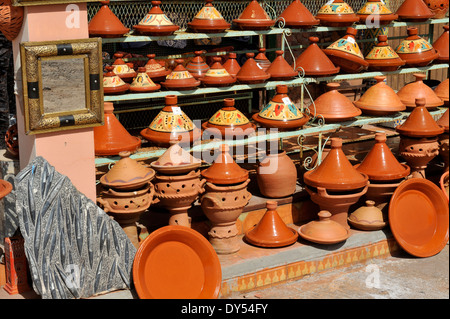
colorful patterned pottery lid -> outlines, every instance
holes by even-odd
[[[126,92],[129,88],[129,84],[125,83],[122,79],[113,72],[114,67],[112,66],[107,66],[106,68],[108,72],[104,74],[103,79],[103,89],[105,94],[117,94]]]
[[[114,54],[115,60],[112,65],[114,68],[113,70],[115,74],[125,81],[130,80],[132,80],[136,75],[136,71],[131,67],[132,63],[125,63],[123,59],[124,54],[120,53],[116,53]]]
[[[313,170],[307,171],[304,175],[304,181],[308,186],[315,187],[322,187],[329,190],[333,190],[337,191],[342,190],[353,190],[365,187],[369,182],[368,176],[356,170],[352,165],[345,155],[342,149],[342,138],[331,138],[331,148],[327,156],[322,161],[320,165]]]
[[[400,20],[405,21],[417,22],[421,22],[426,21],[434,16],[434,14],[428,7],[423,0],[405,0],[400,6],[396,12]]]
[[[263,82],[270,78],[270,75],[265,72],[256,62],[254,58],[254,53],[246,53],[247,60],[242,66],[236,76],[238,81],[242,83],[248,83]]]
[[[435,108],[443,105],[444,101],[438,97],[434,91],[427,85],[422,80],[427,76],[424,74],[418,73],[413,75],[416,77],[416,81],[407,84],[400,89],[397,93],[402,102],[406,105],[407,109],[413,109],[416,105],[416,99],[420,98],[424,98],[426,102],[425,106],[430,109],[434,109]]]
[[[386,143],[387,139],[385,133],[376,133],[375,138],[376,143],[375,144],[360,164],[355,165],[356,170],[365,174],[369,177],[369,180],[384,181],[390,181],[404,178],[408,176],[410,172],[410,168],[406,165],[399,163],[398,161]]]
[[[237,61],[237,54],[232,52],[228,54],[228,58],[224,64],[223,62],[223,67],[227,70],[230,75],[236,76],[239,71],[241,67]]]
[[[152,7],[145,17],[137,25],[133,26],[135,30],[142,34],[159,36],[170,35],[179,29],[179,26],[174,25],[171,20],[167,17],[160,7],[162,1],[151,1]]]
[[[108,5],[110,1],[108,0],[106,1],[101,1],[102,6],[99,10],[90,21],[88,25],[89,37],[99,37],[110,38],[121,37],[131,29],[125,27],[122,23],[117,17],[111,10]]]
[[[159,173],[164,174],[183,174],[196,169],[201,166],[201,160],[194,157],[187,151],[182,148],[179,144],[174,144],[167,149],[157,160],[151,163],[151,167]]]
[[[357,57],[361,59],[365,59],[355,39],[356,33],[357,35],[357,30],[353,28],[347,28],[347,31],[345,36],[338,40],[333,43],[327,47],[327,50],[332,50],[341,51],[346,53]]]
[[[188,23],[188,27],[195,32],[207,32],[216,33],[223,32],[227,29],[230,28],[231,24],[227,23],[220,12],[212,5],[213,0],[206,0],[206,4],[197,14],[194,18],[192,22]]]
[[[171,70],[167,69],[163,66],[155,59],[156,55],[154,54],[148,54],[147,56],[149,59],[145,66],[147,74],[151,77],[153,81],[157,81],[154,79],[159,79],[164,80],[167,75],[171,73]]]
[[[287,226],[281,218],[276,210],[277,208],[277,201],[267,201],[266,206],[267,210],[257,225],[246,232],[245,239],[251,244],[261,247],[282,247],[290,245],[296,242],[298,238],[297,232],[293,229]]]
[[[274,25],[276,21],[271,19],[265,10],[260,5],[257,0],[251,0],[247,7],[243,11],[238,18],[233,20],[233,23],[241,29],[248,30],[263,30],[268,29]]]
[[[200,85],[200,81],[196,80],[190,72],[186,70],[183,65],[184,59],[176,59],[177,66],[174,68],[170,74],[166,76],[166,80],[160,84],[168,89],[174,89],[183,90],[194,89]]]
[[[404,63],[404,61],[400,59],[397,53],[388,45],[387,40],[387,35],[378,35],[378,41],[377,45],[372,48],[365,58],[367,60],[390,60],[397,59]]]
[[[272,80],[288,80],[293,78],[299,74],[288,64],[283,55],[285,51],[279,50],[278,50],[275,52],[277,56],[273,61],[269,67],[266,72],[270,75]]]
[[[161,88],[161,85],[157,84],[154,83],[151,79],[146,72],[146,68],[144,67],[138,67],[138,72],[136,76],[130,86],[130,91],[133,92],[151,92],[157,90]]]
[[[365,23],[368,18],[371,24],[372,23],[388,24],[399,17],[397,14],[392,13],[383,0],[368,0],[364,5],[357,13],[360,19],[360,23]]]
[[[350,231],[337,222],[331,219],[331,213],[327,211],[321,211],[318,213],[319,221],[312,221],[300,227],[298,231],[299,235],[304,239],[315,243],[324,244],[333,244],[345,241],[350,235]]]
[[[447,110],[441,117],[437,122],[437,124],[443,128],[446,133],[449,133],[449,109],[447,109]]]
[[[320,20],[320,25],[335,26],[349,26],[354,23],[359,21],[359,17],[355,13],[351,7],[351,6],[342,0],[329,0],[320,8],[315,18]]]
[[[435,94],[445,102],[448,104],[449,100],[449,80],[447,77],[447,79],[440,83],[434,90]]]
[[[235,76],[231,76],[221,63],[221,57],[213,57],[213,63],[208,71],[204,75],[200,80],[204,85],[209,86],[227,86],[233,84],[237,80]]]
[[[445,25],[444,27],[443,25],[444,31],[441,35],[433,44],[434,49],[439,52],[439,56],[436,60],[436,61],[445,63],[449,63],[449,25]]]
[[[204,52],[205,51],[194,51],[195,57],[191,59],[185,68],[190,73],[197,79],[201,78],[210,68],[206,62],[205,62],[201,56]]]
[[[395,50],[400,57],[405,60],[407,65],[425,66],[434,60],[439,57],[439,54],[428,41],[418,36],[418,29],[415,27],[410,27],[407,29],[408,37],[401,41],[401,42]]]
[[[319,24],[320,20],[316,19],[308,9],[302,4],[300,0],[293,0],[289,6],[284,10],[278,18],[277,21],[282,21],[282,23],[285,27],[294,28],[307,28],[312,27]]]

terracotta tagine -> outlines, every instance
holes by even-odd
[[[443,100],[444,104],[445,107],[449,107],[449,80],[447,77],[447,79],[443,81],[434,89],[434,93],[442,100]]]
[[[443,160],[444,162],[444,171],[448,171],[449,169],[449,109],[447,109],[447,110],[440,118],[436,123],[444,129],[444,133],[440,135],[439,136],[439,154]]]
[[[370,200],[366,200],[366,205],[359,208],[354,211],[348,218],[349,223],[356,229],[369,231],[380,230],[384,228],[387,224],[386,219],[383,215],[383,213],[380,209],[375,206],[375,202]]]
[[[350,231],[344,227],[339,223],[331,219],[332,214],[326,210],[322,210],[318,213],[319,221],[312,221],[304,225],[299,228],[298,233],[302,238],[308,241],[320,244],[334,244],[342,242],[346,240],[350,237]]]
[[[315,103],[308,106],[311,115],[316,116],[323,117],[326,123],[331,123],[347,121],[353,119],[353,118],[362,114],[362,111],[358,108],[344,95],[338,91],[340,84],[333,82],[327,84],[328,91],[317,98],[314,102]]]
[[[89,36],[91,37],[114,38],[123,36],[131,30],[125,27],[122,23],[117,17],[111,10],[108,5],[110,1],[108,0],[106,1],[99,1],[102,5],[98,12],[94,16],[89,22],[88,27]]]
[[[227,70],[225,69],[221,63],[221,57],[214,57],[213,60],[214,61],[209,70],[199,79],[205,86],[220,87],[229,86],[233,84],[237,81],[236,77],[229,74]]]
[[[147,128],[143,129],[140,133],[144,138],[160,146],[167,146],[177,142],[181,145],[190,144],[197,140],[201,137],[201,130],[195,126],[195,125],[191,120],[177,105],[177,96],[173,95],[169,95],[165,97],[165,106]]]
[[[418,34],[418,29],[415,27],[409,27],[407,30],[408,35],[398,46],[395,51],[399,56],[402,59],[406,62],[406,66],[411,67],[421,67],[426,66],[439,57],[439,54],[428,41],[422,38]]]
[[[131,63],[125,63],[123,59],[122,59],[124,55],[121,53],[115,53],[114,56],[115,60],[113,64],[111,65],[115,68],[113,70],[116,75],[120,77],[123,81],[128,82],[132,82],[132,80],[136,77],[137,73],[136,72],[133,68]]]
[[[219,110],[206,122],[201,125],[205,134],[211,134],[218,138],[225,139],[225,140],[239,138],[251,135],[256,131],[256,125],[250,122],[245,115],[234,107],[235,103],[235,100],[231,98],[226,98],[223,103],[223,107]]]
[[[126,130],[113,113],[114,109],[112,102],[104,102],[104,125],[94,127],[93,131],[94,137],[94,147],[95,155],[100,156],[106,156],[117,155],[123,151],[135,152],[141,145],[141,140],[137,137],[133,136]]]
[[[196,55],[185,67],[187,71],[192,74],[193,77],[198,80],[200,78],[204,76],[205,74],[210,68],[206,62],[205,62],[201,56],[204,52],[202,51],[195,51],[194,54]]]
[[[167,89],[172,90],[192,90],[199,86],[201,82],[195,79],[189,71],[187,71],[183,65],[184,59],[177,59],[174,61],[178,64],[172,71],[168,76],[167,74],[165,81],[160,84]]]
[[[194,157],[187,151],[182,148],[179,144],[173,144],[155,161],[150,164],[152,168],[160,174],[169,175],[174,175],[185,174],[190,172],[199,168],[201,164],[201,160]]]
[[[277,201],[267,201],[266,206],[267,210],[257,225],[246,232],[245,237],[246,241],[253,245],[261,247],[285,247],[294,244],[298,238],[298,232],[287,226],[281,218],[276,210],[277,208]]]
[[[358,22],[359,18],[348,4],[342,0],[327,1],[319,10],[315,18],[320,20],[320,25],[334,27],[341,27],[350,26],[354,23]]]
[[[156,84],[151,80],[151,79],[146,72],[146,68],[144,67],[138,67],[138,72],[132,83],[130,85],[130,89],[129,87],[130,92],[144,93],[148,92],[152,92],[160,89],[162,85]]]
[[[155,54],[148,54],[147,56],[149,59],[145,66],[146,70],[147,73],[152,80],[152,81],[156,82],[160,82],[165,80],[166,76],[171,73],[171,70],[165,68],[165,67],[155,60]]]
[[[309,116],[301,112],[289,98],[287,85],[276,85],[276,95],[271,100],[259,113],[255,113],[252,117],[254,121],[267,128],[276,128],[282,131],[285,131],[299,128],[306,124],[309,120]]]
[[[372,48],[370,52],[366,55],[365,59],[369,64],[368,70],[372,71],[395,71],[406,64],[406,62],[400,58],[396,52],[388,45],[387,40],[387,35],[378,35],[378,41],[377,45]]]
[[[206,0],[205,6],[197,13],[192,22],[188,23],[188,27],[194,32],[213,33],[217,33],[224,32],[225,30],[230,28],[231,24],[225,21],[222,15],[212,4],[213,0]]]
[[[319,24],[320,20],[316,19],[308,9],[302,4],[300,0],[293,0],[289,6],[284,10],[278,18],[277,21],[280,21],[284,27],[296,29],[310,28]]]
[[[428,7],[434,15],[432,18],[437,19],[445,18],[447,11],[448,13],[449,5],[449,0],[423,0]]]
[[[247,7],[243,11],[238,18],[233,20],[233,24],[239,29],[244,30],[266,30],[273,26],[276,21],[271,19],[265,10],[260,5],[257,0],[251,0]]]
[[[319,41],[319,37],[309,37],[310,44],[298,57],[295,62],[295,69],[296,71],[304,73],[305,76],[326,76],[335,74],[340,72],[340,67],[336,67],[333,63],[317,44]]]
[[[235,76],[236,76],[239,71],[241,67],[237,61],[237,54],[232,52],[228,54],[228,59],[223,63],[223,67],[227,70],[230,75]]]
[[[357,43],[355,38],[357,34],[357,30],[353,28],[349,27],[347,30],[346,35],[329,46],[323,50],[324,52],[334,64],[340,67],[341,71],[349,73],[358,73],[367,69],[370,64],[364,60],[364,57]]]
[[[375,76],[374,79],[378,82],[369,88],[361,97],[358,101],[354,102],[355,106],[357,106],[365,114],[376,116],[383,116],[390,115],[406,110],[406,106],[402,102],[399,97],[394,90],[385,83],[386,76]]]
[[[114,67],[112,66],[107,66],[106,69],[108,71],[104,74],[103,79],[103,88],[104,94],[120,94],[124,93],[129,90],[129,84],[124,82],[121,78],[114,73]]]
[[[298,74],[288,63],[285,59],[283,55],[285,51],[278,50],[274,53],[278,56],[275,58],[266,72],[270,75],[270,79],[274,81],[283,81],[290,80],[297,76]]]
[[[440,63],[449,63],[449,25],[445,25],[444,27],[443,25],[444,31],[440,37],[433,43],[433,48],[439,53],[439,57],[435,59],[435,62]]]
[[[363,7],[357,12],[359,19],[360,24],[375,24],[386,25],[397,19],[399,15],[392,13],[383,0],[367,0]]]
[[[265,54],[266,50],[265,48],[260,48],[258,49],[258,53],[254,58],[254,59],[257,64],[263,71],[267,73],[267,71],[271,64],[270,60],[269,60]]]
[[[401,21],[416,22],[424,22],[433,17],[434,13],[430,10],[423,0],[405,0],[400,6],[397,10],[396,13]]]
[[[133,29],[140,33],[140,34],[154,36],[167,36],[172,34],[179,29],[179,26],[173,24],[171,20],[167,17],[160,7],[162,1],[151,1],[152,7],[145,17],[136,25],[133,26]]]
[[[296,191],[297,177],[297,170],[294,163],[284,150],[279,150],[275,153],[269,152],[262,161],[259,162],[257,169],[257,181],[260,192],[264,197],[273,198],[281,198],[290,196]]]
[[[425,99],[425,106],[428,110],[432,110],[445,104],[436,94],[430,87],[423,82],[426,76],[425,74],[418,73],[413,75],[416,79],[414,82],[407,84],[400,89],[397,93],[402,103],[406,105],[407,110],[413,110],[416,106],[416,99]]]
[[[246,53],[247,60],[242,66],[236,76],[237,79],[240,83],[249,84],[263,83],[270,78],[270,74],[268,74],[260,67],[258,65],[254,59],[254,53]]]

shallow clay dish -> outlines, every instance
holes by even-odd
[[[412,178],[401,183],[394,193],[390,201],[389,208],[389,221],[392,232],[396,240],[403,249],[410,254],[417,257],[430,257],[440,252],[446,246],[449,236],[449,209],[447,200],[441,189],[432,182],[426,179],[418,178]]]
[[[318,221],[312,221],[304,225],[299,228],[298,233],[302,238],[315,243],[322,244],[334,244],[342,242],[349,238],[350,234],[350,230],[345,228],[340,224],[330,219],[331,217],[331,213],[327,211],[321,211],[318,213],[319,219]]]
[[[218,297],[222,278],[221,266],[217,255],[209,241],[196,231],[187,227],[176,225],[169,225],[156,230],[147,237],[141,244],[135,256],[133,266],[133,278],[137,294],[142,299],[214,299]]]

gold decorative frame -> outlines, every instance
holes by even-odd
[[[77,40],[65,40],[41,42],[26,42],[20,44],[23,90],[23,96],[25,127],[25,134],[36,134],[104,125],[103,88],[102,47],[101,37]],[[81,59],[84,66],[85,102],[83,107],[62,111],[45,112],[43,94],[43,83],[41,63],[45,61],[58,61],[64,59]],[[71,83],[67,83],[67,88],[70,92]],[[62,75],[66,70],[62,69],[58,70]],[[61,103],[66,102],[62,99]]]
[[[41,5],[62,4],[67,4],[93,2],[99,2],[99,0],[12,0],[14,6],[26,6]]]

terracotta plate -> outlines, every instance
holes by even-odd
[[[217,298],[220,290],[222,278],[221,266],[217,255],[209,241],[196,231],[187,227],[176,225],[170,225],[158,229],[149,235],[141,244],[135,256],[133,267],[133,279],[138,296],[142,299],[202,299]]]
[[[438,186],[426,179],[416,178],[412,178],[401,183],[392,196],[389,206],[389,221],[391,229],[396,240],[403,249],[410,254],[417,257],[430,257],[440,252],[445,246],[449,237],[449,209],[447,200]]]

